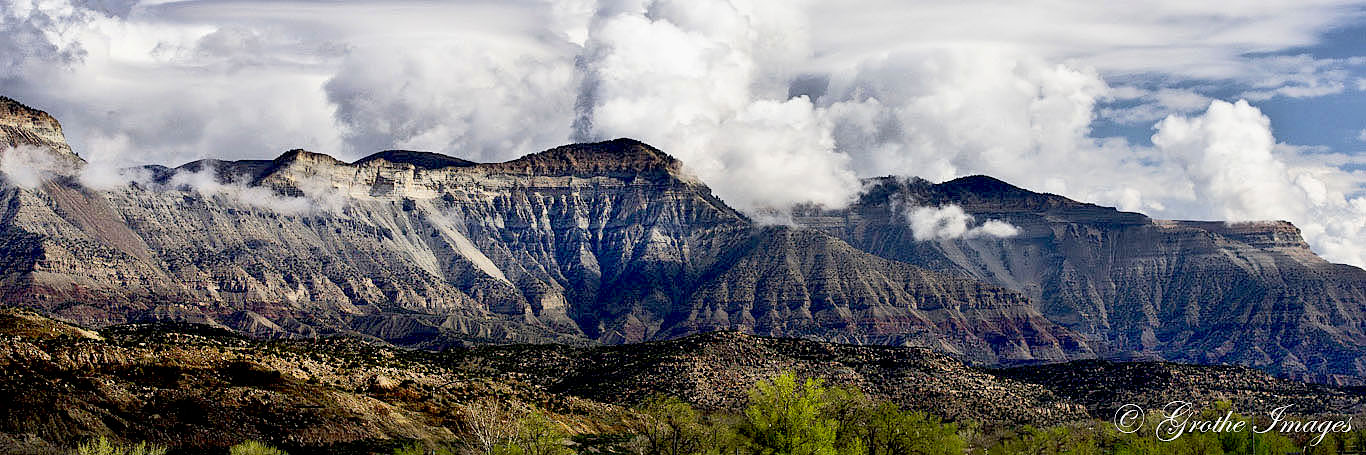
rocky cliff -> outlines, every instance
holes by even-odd
[[[66,141],[60,125],[57,120],[47,113],[29,107],[9,98],[0,96],[0,146],[15,147],[25,145],[43,147],[56,151],[60,155],[75,157],[74,153]]]
[[[1286,222],[1236,223],[1156,220],[1141,215],[1024,190],[989,177],[972,176],[938,184],[916,179],[883,178],[871,181],[868,191],[849,210],[806,210],[797,222],[841,238],[858,248],[883,257],[986,282],[1021,292],[1050,320],[1083,334],[1102,356],[1113,358],[1146,358],[1198,363],[1247,364],[1285,375],[1323,381],[1357,383],[1366,371],[1366,270],[1326,262],[1313,253],[1293,225]],[[917,241],[906,219],[908,206],[940,207],[954,203],[979,220],[1000,219],[1019,229],[1014,237],[968,236]]]
[[[0,192],[0,299],[93,326],[148,320],[199,322],[268,338],[348,333],[421,348],[471,342],[638,342],[716,330],[866,343],[929,346],[986,364],[1067,360],[1093,356],[1090,346],[1072,331],[1048,321],[1018,292],[873,256],[819,231],[757,226],[722,202],[667,154],[631,139],[561,147],[503,163],[477,163],[418,151],[385,151],[348,164],[323,154],[294,149],[273,160],[198,161],[175,168],[151,166],[127,186],[97,191],[58,174],[36,187],[5,186]],[[57,128],[14,135],[42,147]],[[4,111],[26,118],[49,118],[20,106]]]

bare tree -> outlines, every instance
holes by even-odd
[[[465,428],[472,438],[478,450],[485,455],[491,455],[498,444],[513,436],[517,426],[517,420],[509,408],[493,398],[482,398],[474,402],[463,406],[461,412]]]

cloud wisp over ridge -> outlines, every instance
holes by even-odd
[[[73,145],[95,168],[153,163],[175,164],[200,158],[264,158],[297,146],[352,159],[386,147],[430,150],[482,161],[505,160],[567,142],[625,136],[644,140],[678,157],[724,199],[749,213],[780,215],[792,203],[845,204],[860,190],[859,178],[892,174],[939,180],[986,173],[1022,186],[1167,218],[1286,219],[1299,225],[1315,251],[1335,261],[1366,265],[1366,175],[1359,150],[1324,150],[1277,141],[1274,120],[1258,105],[1269,100],[1361,95],[1366,62],[1361,56],[1320,57],[1303,50],[1318,43],[1326,32],[1362,21],[1363,3],[1340,1],[1255,1],[1232,6],[1171,1],[1138,5],[1079,2],[1057,5],[952,2],[708,0],[382,2],[246,1],[144,2],[0,0],[0,92],[52,112],[63,121]],[[1101,121],[1130,129],[1127,137],[1097,133]]]
[[[905,208],[904,212],[914,238],[918,241],[941,240],[963,238],[992,237],[1012,237],[1019,234],[1019,228],[1005,221],[990,219],[978,224],[973,216],[966,213],[961,207],[952,204],[938,207],[918,206]]]

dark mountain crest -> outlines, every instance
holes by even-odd
[[[430,170],[452,167],[468,167],[478,165],[478,163],[442,154],[422,151],[400,150],[386,150],[368,156],[352,162],[351,166],[362,165],[379,160],[395,163],[410,164],[419,168]]]
[[[492,164],[486,166],[512,171],[517,170],[537,174],[561,175],[569,174],[624,173],[644,173],[661,172],[678,176],[683,175],[681,162],[664,152],[643,142],[627,138],[619,138],[613,140],[591,143],[571,144],[532,154],[508,162]]]
[[[1065,208],[1098,207],[1092,204],[1075,201],[1055,194],[1034,192],[986,175],[971,175],[950,180],[937,184],[918,177],[908,177],[888,176],[869,179],[858,203],[863,205],[885,203],[898,196],[911,196],[915,204],[936,206],[952,203],[967,207],[975,205],[988,205],[997,210],[1007,210],[1012,209],[1033,211]]]
[[[874,207],[939,206],[956,205],[973,214],[991,214],[998,217],[1026,213],[1050,213],[1064,215],[1076,221],[1086,221],[1106,224],[1137,225],[1150,224],[1153,220],[1140,213],[1121,211],[1115,208],[1077,201],[1056,194],[1031,191],[985,175],[974,175],[958,178],[937,184],[918,177],[889,176],[866,179],[862,193],[850,210],[859,211]]]
[[[231,182],[245,180],[245,182],[253,182],[270,169],[275,162],[271,160],[241,160],[231,161],[215,159],[203,159],[184,164],[174,169],[167,169],[165,174],[158,173],[154,169],[154,180],[163,183],[177,172],[198,173],[210,168],[214,173],[215,179],[221,182]]]
[[[938,190],[951,194],[975,194],[987,197],[998,197],[1004,199],[1012,199],[1036,196],[1043,196],[1067,200],[1067,202],[1075,202],[1062,197],[1051,194],[1036,193],[1013,185],[993,177],[978,174],[957,178],[935,185]]]

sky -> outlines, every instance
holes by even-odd
[[[678,157],[725,201],[760,218],[780,220],[790,205],[809,201],[839,208],[858,195],[861,177],[903,175],[938,181],[984,173],[1020,186],[1169,219],[1251,221],[1272,219],[1294,221],[1316,252],[1334,262],[1366,265],[1366,3],[1330,0],[1217,2],[963,1],[655,0],[257,1],[0,0],[0,92],[60,118],[72,147],[95,166],[174,165],[201,158],[270,159],[287,149],[304,148],[351,160],[388,148],[429,150],[478,161],[501,161],[570,142],[633,136]]]

